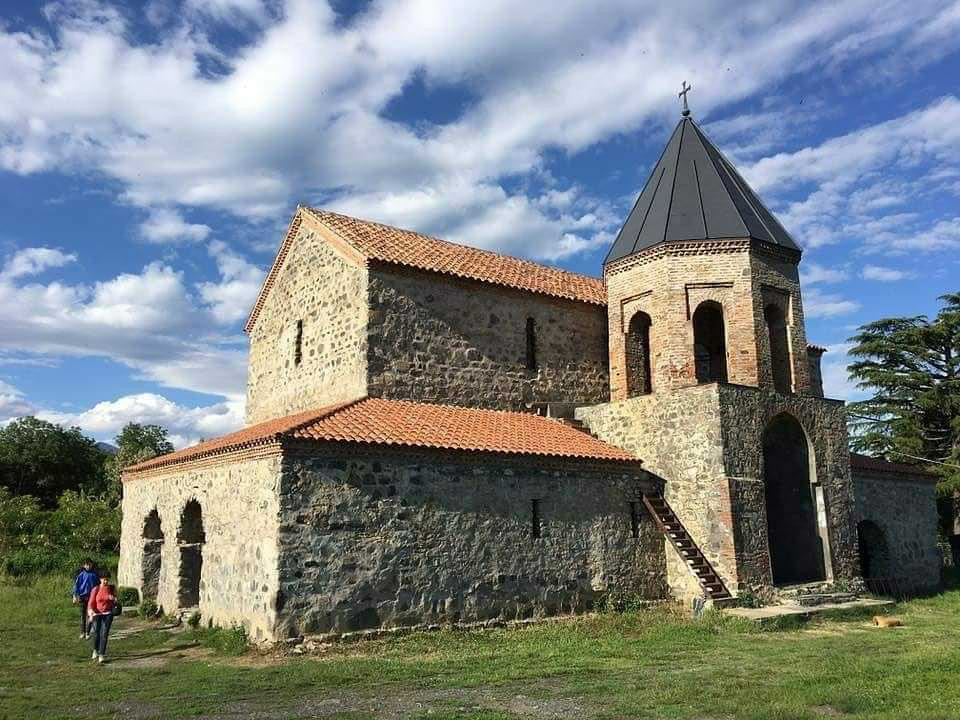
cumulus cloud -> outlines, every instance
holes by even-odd
[[[837,293],[825,293],[816,286],[805,291],[803,297],[804,314],[808,318],[830,318],[852,313],[860,309],[860,303],[847,299]]]
[[[101,402],[86,410],[76,413],[41,411],[39,417],[63,425],[78,426],[87,434],[99,440],[111,441],[127,423],[158,424],[168,429],[171,442],[178,449],[236,430],[243,425],[244,416],[243,401],[238,399],[216,403],[208,406],[190,407],[178,404],[160,395],[152,393],[141,393],[121,397],[114,400]]]
[[[801,265],[800,275],[801,283],[805,286],[817,284],[822,284],[843,282],[849,278],[849,273],[842,268],[828,267],[813,263],[805,263]]]
[[[0,379],[0,427],[12,420],[22,416],[34,414],[37,410],[26,398],[20,390]]]
[[[866,395],[863,391],[857,388],[855,382],[849,379],[847,368],[853,359],[847,354],[852,345],[848,343],[840,343],[827,346],[827,352],[823,355],[821,367],[824,390],[824,395],[829,398],[851,401],[863,399]]]
[[[199,283],[198,288],[202,298],[209,305],[215,319],[223,325],[238,321],[247,317],[259,293],[265,273],[262,269],[252,264],[234,252],[224,242],[214,241],[209,245],[209,252],[216,262],[221,276],[220,282],[214,283],[209,282]]]
[[[867,265],[863,267],[861,274],[864,279],[885,282],[894,282],[912,277],[912,273],[907,271],[890,268],[874,265]]]
[[[140,225],[140,233],[143,239],[152,243],[175,243],[203,241],[212,232],[210,227],[204,224],[196,224],[188,223],[178,211],[170,209],[163,208],[151,210],[149,217]]]
[[[0,270],[0,282],[13,280],[27,276],[39,274],[48,269],[61,267],[76,261],[76,254],[68,254],[56,249],[41,247],[21,249],[8,258]]]
[[[614,220],[590,233],[570,226],[592,210],[587,202],[561,209],[536,203],[540,190],[516,185],[511,178],[537,179],[550,152],[575,153],[622,133],[661,126],[675,111],[677,81],[687,78],[697,86],[695,107],[701,116],[815,66],[845,72],[853,59],[870,57],[874,66],[929,62],[951,51],[960,21],[934,0],[919,0],[904,14],[899,6],[858,0],[835,3],[775,2],[760,7],[713,2],[692,5],[608,0],[599,6],[577,2],[423,2],[419,0],[389,0],[371,4],[345,24],[329,4],[303,0],[268,4],[257,0],[187,0],[183,13],[168,13],[155,41],[140,44],[122,12],[93,1],[52,6],[50,29],[0,30],[0,69],[7,80],[0,89],[0,167],[22,175],[50,169],[100,173],[118,184],[124,201],[146,208],[205,207],[256,220],[289,212],[294,194],[308,187],[316,198],[339,205],[378,209],[417,220],[427,199],[452,200],[469,187],[481,198],[446,225],[436,217],[431,232],[551,260],[590,249],[615,228]],[[472,99],[450,122],[411,124],[390,119],[387,107],[416,76],[428,87],[459,88]],[[207,229],[174,217],[150,216],[143,236],[160,241],[206,238]],[[217,47],[209,21],[256,26],[230,54]],[[163,1],[154,0],[148,14],[159,22]],[[936,30],[938,43],[916,40]]]
[[[17,268],[25,267],[17,258],[37,256],[28,249],[15,253],[0,271],[0,351],[19,356],[104,356],[134,369],[139,377],[168,386],[238,398],[245,392],[246,339],[215,332],[223,311],[212,296],[209,305],[190,289],[182,273],[161,262],[152,262],[136,273],[125,273],[91,284],[69,284],[54,280],[48,283],[26,282]],[[223,265],[225,285],[243,280],[241,260],[235,257]]]

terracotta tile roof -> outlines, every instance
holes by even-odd
[[[295,216],[245,327],[248,333],[252,327],[301,223],[301,212],[319,222],[367,259],[409,267],[561,298],[603,306],[608,302],[603,279],[575,273],[517,258],[449,242],[416,232],[313,208],[301,207]]]
[[[208,442],[127,468],[125,473],[135,473],[267,443],[294,440],[429,448],[515,455],[531,455],[591,460],[639,463],[639,459],[629,453],[559,421],[527,413],[488,410],[373,398],[365,398],[353,402],[331,406],[261,423]]]
[[[869,471],[900,474],[916,476],[925,476],[932,480],[938,479],[936,475],[926,470],[921,466],[902,463],[889,462],[883,459],[856,453],[850,453],[850,458],[851,468]]]
[[[148,460],[126,468],[123,473],[133,473],[220,454],[233,450],[278,442],[292,430],[302,424],[315,421],[319,417],[333,412],[351,403],[342,403],[267,421],[247,427],[241,430],[171,453]]]

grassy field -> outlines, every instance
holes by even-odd
[[[0,583],[0,717],[245,718],[461,718],[710,718],[959,718],[960,710],[960,590],[902,604],[896,609],[906,628],[883,630],[871,628],[864,617],[833,618],[775,631],[713,615],[694,622],[663,609],[579,619],[518,629],[463,632],[445,631],[329,648],[317,655],[287,657],[252,651],[237,656],[218,653],[204,644],[210,639],[188,629],[168,630],[131,618],[121,618],[111,641],[111,663],[98,667],[89,659],[90,647],[78,639],[66,578],[44,578],[29,584]]]

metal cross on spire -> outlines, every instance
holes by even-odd
[[[692,86],[688,85],[686,81],[683,81],[682,86],[682,90],[678,95],[682,100],[682,116],[687,118],[690,114],[690,112],[687,101],[687,94],[692,88]]]

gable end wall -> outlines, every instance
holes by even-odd
[[[360,397],[366,394],[367,330],[368,313],[366,264],[331,240],[312,222],[303,222],[292,242],[288,253],[250,333],[247,397],[247,423],[251,424]],[[293,361],[298,319],[302,321],[302,358],[299,366]]]

